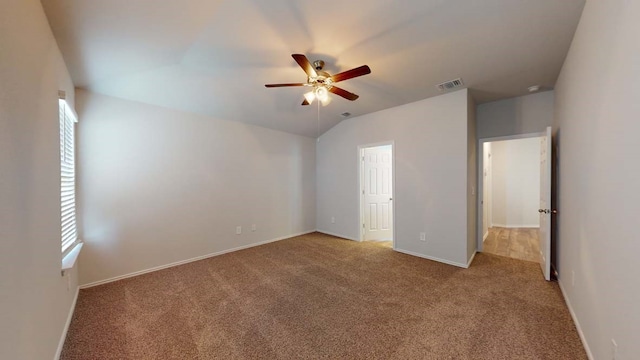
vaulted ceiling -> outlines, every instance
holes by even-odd
[[[102,94],[314,137],[340,122],[344,111],[356,116],[439,95],[436,84],[460,77],[479,103],[526,94],[530,85],[553,87],[567,52],[584,4],[584,0],[353,0],[346,1],[272,0],[41,0],[75,85]],[[300,106],[306,87],[266,89],[264,83],[306,82],[306,75],[291,57],[291,53],[304,53],[311,61],[322,58],[326,63],[325,70],[332,74],[365,64],[370,66],[372,74],[342,82],[339,86],[361,96],[352,102],[333,95],[332,103],[320,109],[320,120],[318,125],[318,106]]]

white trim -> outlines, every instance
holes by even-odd
[[[477,253],[477,251],[474,251],[474,252],[471,257],[467,263],[466,267],[464,268],[469,268],[475,257]]]
[[[59,360],[67,335],[73,316],[75,309],[79,293],[80,288],[81,287],[77,286],[73,301],[72,302],[66,322],[57,348],[56,353],[53,360]]]
[[[483,235],[483,239],[482,241],[484,242],[488,236],[489,235],[489,231],[488,231]]]
[[[63,277],[66,271],[71,269],[74,267],[80,252],[83,246],[82,242],[76,243],[74,247],[62,258],[61,267],[61,273]]]
[[[361,240],[347,236],[322,230],[318,229],[317,232],[337,237],[343,238],[345,239],[354,241],[358,242]]]
[[[299,236],[300,236],[316,232],[316,230],[309,230],[311,231],[302,232],[260,242],[233,248],[192,258],[150,268],[138,271],[127,274],[114,277],[85,284],[79,285],[80,289],[84,289],[117,281],[156,271],[181,265],[229,253],[254,247]]]
[[[589,360],[593,360],[595,359],[590,349],[577,317],[573,309],[566,292],[565,291],[561,281],[558,278],[558,283],[562,294],[568,309],[575,325],[581,341],[586,353]]]
[[[479,143],[481,144],[485,142],[493,142],[509,140],[513,140],[531,138],[546,136],[546,129],[545,127],[545,131],[522,134],[510,135],[505,136],[493,137],[483,138],[479,139]]]
[[[525,225],[527,224],[521,225],[508,225],[493,223],[491,227],[511,228],[538,228],[541,226],[538,224],[531,224]]]
[[[395,251],[409,255],[418,257],[450,265],[462,268],[468,268],[469,264],[460,263],[438,258],[409,251],[400,249],[394,248]]]

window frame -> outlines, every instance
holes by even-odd
[[[59,114],[60,156],[60,198],[61,202],[60,209],[60,219],[61,253],[63,258],[73,250],[79,242],[77,228],[76,195],[75,148],[75,123],[77,123],[77,116],[74,110],[65,99],[63,94],[60,94],[59,103]]]

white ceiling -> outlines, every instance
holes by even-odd
[[[299,87],[266,89],[264,83],[306,82],[306,75],[291,57],[291,53],[305,53],[310,61],[321,59],[326,62],[325,70],[332,74],[366,64],[372,69],[372,74],[342,82],[339,86],[361,96],[353,103],[332,94],[332,104],[320,108],[320,134],[342,120],[341,113],[349,112],[356,116],[439,95],[436,84],[461,77],[479,103],[526,94],[529,85],[539,84],[546,88],[553,87],[567,52],[585,0],[363,0],[340,1],[274,0],[41,0],[76,86],[107,95],[256,125],[312,137],[318,136],[317,106],[300,106],[307,88]]]

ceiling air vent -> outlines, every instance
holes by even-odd
[[[461,78],[459,78],[449,81],[436,85],[437,88],[441,91],[446,91],[460,87],[464,85],[464,84]]]
[[[351,113],[347,112],[345,112],[340,115],[345,118],[351,116]]]

